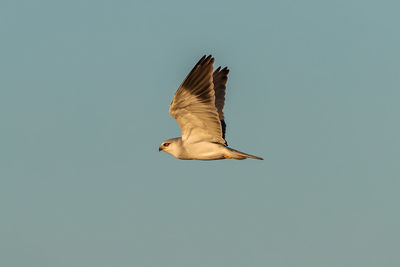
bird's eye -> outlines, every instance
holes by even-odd
[[[170,143],[164,143],[163,145],[166,147],[168,147]]]

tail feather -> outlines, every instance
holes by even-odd
[[[231,148],[226,148],[229,150],[230,154],[229,156],[235,159],[244,160],[242,159],[250,158],[254,159],[263,160],[263,158],[248,154],[245,153]]]

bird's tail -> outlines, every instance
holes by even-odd
[[[230,152],[228,156],[235,159],[242,160],[248,158],[256,159],[261,160],[263,160],[263,158],[241,152],[234,149],[230,148],[227,147],[228,151]]]

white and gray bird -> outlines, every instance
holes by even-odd
[[[174,156],[179,159],[188,160],[201,160],[234,159],[243,159],[250,158],[262,160],[262,158],[248,154],[229,148],[225,139],[225,131],[226,127],[223,110],[224,105],[226,84],[229,71],[226,67],[222,69],[219,67],[213,72],[214,57],[210,56],[203,56],[187,76],[176,92],[170,107],[169,112],[176,120],[180,126],[182,137],[179,137],[166,140],[160,145],[159,151],[164,151]]]

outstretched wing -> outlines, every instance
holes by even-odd
[[[222,129],[222,136],[225,140],[226,124],[224,119],[224,115],[223,111],[225,99],[226,84],[228,77],[229,69],[226,67],[222,69],[219,67],[214,71],[213,75],[213,79],[215,95],[215,105],[217,109]]]
[[[215,94],[213,80],[213,67],[214,59],[211,55],[207,57],[204,55],[187,76],[175,94],[169,110],[170,114],[175,118],[181,128],[182,138],[184,142],[192,143],[204,141],[214,142],[224,144],[226,143],[222,136],[222,129],[217,109],[215,105]]]

